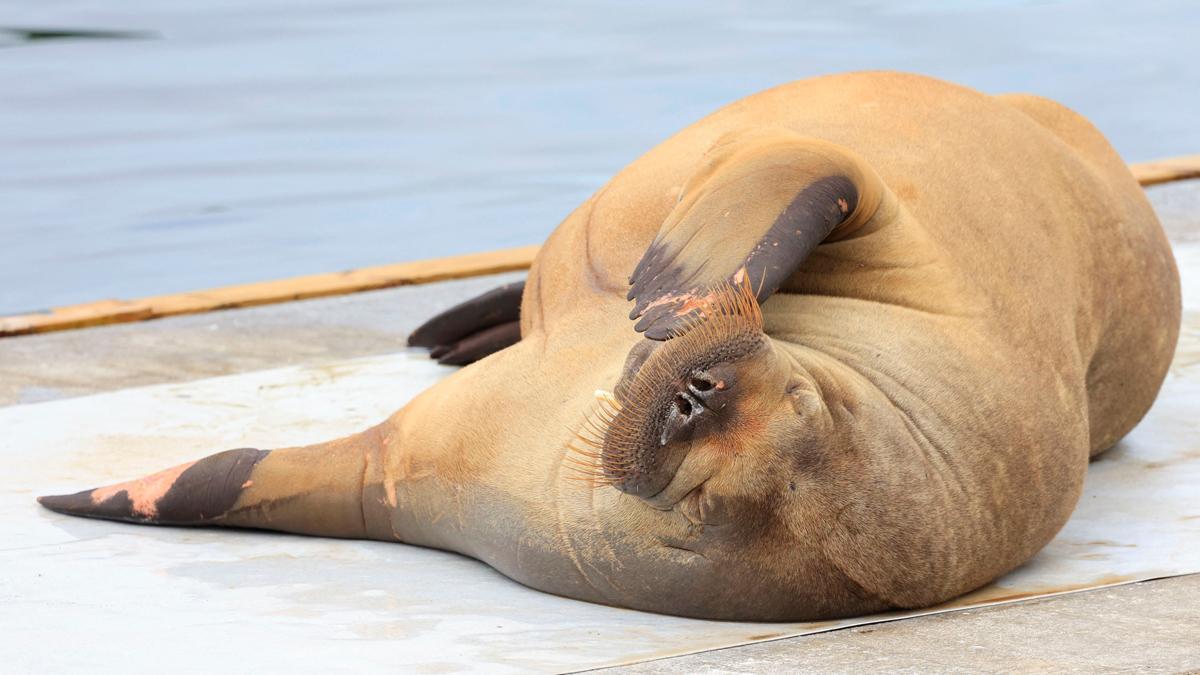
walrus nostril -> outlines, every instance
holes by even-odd
[[[693,410],[692,403],[685,397],[681,393],[675,397],[675,406],[680,414],[685,417],[689,417]]]
[[[729,401],[730,385],[732,377],[731,367],[726,364],[719,364],[705,370],[695,371],[688,377],[686,387],[682,394],[691,400],[694,405],[709,411],[718,412],[725,408]]]

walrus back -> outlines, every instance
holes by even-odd
[[[1080,321],[1096,327],[1090,355],[1086,354],[1090,450],[1093,457],[1114,445],[1138,423],[1153,403],[1170,366],[1179,334],[1182,310],[1179,274],[1167,237],[1147,198],[1126,165],[1102,134],[1087,119],[1056,102],[1034,95],[1005,95],[997,98],[1023,112],[1071,148],[1076,156],[1089,168],[1097,184],[1095,199],[1101,202],[1102,211],[1094,221],[1082,224],[1086,237],[1078,242],[1089,249],[1091,287]]]

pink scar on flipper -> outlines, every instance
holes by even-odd
[[[132,514],[151,519],[157,516],[157,503],[169,490],[181,474],[197,462],[194,461],[134,480],[93,490],[90,496],[93,505],[99,505],[121,492],[124,491],[132,504]]]

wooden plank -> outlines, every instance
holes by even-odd
[[[267,304],[380,289],[389,287],[477,276],[529,268],[540,246],[528,246],[481,253],[364,268],[335,273],[322,274],[224,287],[185,293],[156,296],[132,300],[107,300],[55,308],[51,312],[0,317],[0,337],[144,320],[223,309]],[[1143,186],[1200,177],[1200,155],[1190,155],[1130,165],[1131,172]]]
[[[540,247],[529,246],[451,257],[393,264],[345,271],[217,288],[186,293],[154,296],[133,300],[107,300],[55,308],[51,312],[0,317],[0,337],[144,320],[223,309],[268,304],[319,297],[528,269]]]
[[[1146,186],[1181,180],[1200,178],[1200,154],[1196,154],[1141,163],[1130,164],[1130,169],[1141,185]]]

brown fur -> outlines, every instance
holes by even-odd
[[[725,619],[803,620],[933,604],[980,586],[1026,561],[1057,533],[1077,502],[1089,459],[1128,432],[1153,402],[1173,353],[1180,317],[1179,279],[1163,232],[1133,177],[1099,133],[1081,117],[1050,101],[1030,96],[993,97],[932,79],[893,73],[860,73],[795,82],[738,101],[677,134],[623,170],[557,228],[537,258],[524,291],[520,342],[453,374],[375,429],[334,444],[270,453],[260,460],[224,524],[395,540],[471,554],[526,585],[569,597],[667,613]],[[761,307],[767,347],[721,367],[734,389],[669,446],[672,453],[662,490],[641,496],[579,480],[568,449],[585,424],[599,389],[625,393],[658,349],[632,330],[626,282],[652,243],[661,239],[662,282],[644,283],[649,298],[674,297],[666,321],[736,271],[802,185],[829,174],[850,179],[858,199],[820,245],[780,257],[801,265]],[[88,499],[46,505],[86,516]],[[592,463],[604,462],[603,433]]]

